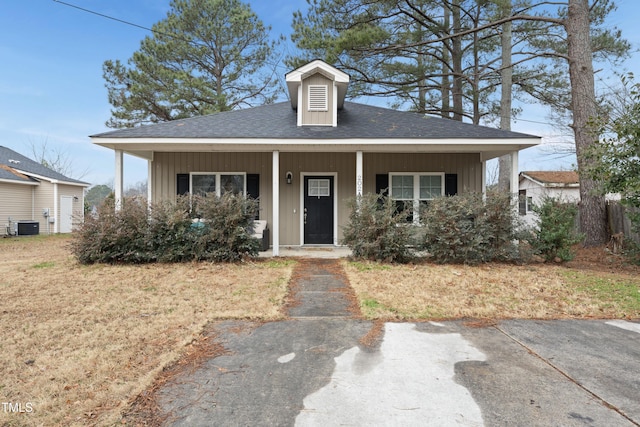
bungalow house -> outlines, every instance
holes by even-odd
[[[74,225],[83,220],[84,216],[84,190],[90,184],[67,177],[6,147],[0,146],[0,223],[3,227],[0,234],[33,234],[68,233],[72,231]],[[11,228],[8,227],[11,218]]]
[[[320,60],[315,60],[285,75],[290,101],[257,107],[91,135],[93,143],[115,150],[116,201],[122,198],[123,152],[148,160],[149,199],[153,201],[175,198],[177,194],[232,191],[260,198],[260,218],[269,224],[273,255],[278,255],[280,245],[338,245],[349,214],[346,200],[365,192],[378,192],[388,188],[391,198],[419,203],[440,195],[484,191],[486,161],[508,153],[516,166],[519,150],[539,144],[539,137],[405,112],[345,101],[349,79],[348,75]],[[517,171],[512,180],[512,192],[516,193]]]
[[[548,197],[555,198],[570,203],[578,203],[580,200],[580,190],[578,173],[574,171],[524,171],[519,174],[519,212],[527,225],[534,225],[537,218],[532,209],[534,205],[539,205],[544,197]]]

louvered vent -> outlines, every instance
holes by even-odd
[[[309,85],[309,111],[328,111],[328,86],[324,85]]]

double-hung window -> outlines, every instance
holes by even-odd
[[[219,197],[226,193],[230,192],[237,195],[246,195],[246,173],[236,173],[198,172],[190,173],[190,193],[199,195],[214,194]]]
[[[444,195],[444,173],[390,173],[390,197],[396,201],[398,209],[411,209],[412,213],[408,216],[410,222],[418,224],[420,220],[420,208],[426,206],[431,199]]]

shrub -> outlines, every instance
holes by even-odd
[[[96,215],[89,215],[85,218],[84,222],[74,234],[71,248],[78,261],[84,264],[97,263],[134,263],[149,262],[145,238],[145,232],[147,228],[147,208],[145,202],[130,198],[123,200],[123,208],[116,212],[114,208],[114,199],[107,199],[98,207]]]
[[[238,261],[248,256],[257,256],[260,245],[259,241],[252,237],[257,202],[228,193],[221,197],[181,196],[175,203],[165,202],[154,205],[149,209],[145,201],[125,197],[121,210],[116,212],[112,201],[103,203],[95,216],[87,216],[84,223],[74,236],[72,251],[80,263],[128,263],[205,261]],[[201,222],[194,223],[193,218],[200,218]]]
[[[575,257],[571,247],[582,240],[582,236],[577,233],[575,224],[575,220],[578,207],[572,203],[567,203],[555,198],[549,197],[544,197],[540,204],[533,206],[533,210],[538,216],[536,222],[536,226],[533,230],[529,241],[535,253],[543,257],[545,261],[553,261],[557,259],[563,261],[569,261]]]
[[[389,198],[375,194],[369,193],[353,199],[349,201],[350,212],[348,224],[343,228],[343,243],[351,249],[353,258],[392,262],[408,262],[412,257],[409,246],[411,242],[411,227],[407,225],[408,210],[398,211],[395,202]]]
[[[518,222],[516,213],[511,204],[511,197],[507,194],[490,193],[484,201],[481,194],[470,193],[466,194],[439,198],[429,201],[428,207],[421,212],[421,219],[424,226],[421,248],[427,251],[437,263],[456,263],[475,264],[493,261],[521,261],[524,255],[516,242],[518,238],[517,231]]]

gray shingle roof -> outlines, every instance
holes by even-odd
[[[376,139],[504,139],[517,138],[537,138],[536,136],[470,124],[456,121],[350,102],[345,102],[344,108],[338,112],[338,127],[298,127],[296,123],[296,114],[289,101],[242,110],[238,110],[150,125],[118,130],[92,135],[93,138],[251,138],[278,139],[351,139],[359,138]]]
[[[53,180],[57,180],[72,183],[89,185],[88,183],[67,177],[40,164],[4,146],[0,146],[0,165],[4,165],[9,167],[18,171],[22,171],[27,175],[32,174],[48,178]],[[26,180],[5,169],[0,168],[0,179],[12,180],[25,182]],[[30,176],[29,181],[35,181]]]

